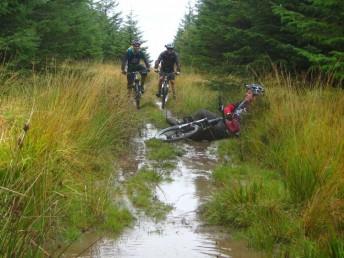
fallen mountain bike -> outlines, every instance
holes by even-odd
[[[212,119],[204,118],[197,120],[172,126],[164,129],[158,132],[155,138],[165,141],[169,142],[176,141],[188,138],[192,136],[201,130],[206,130],[208,129],[219,122],[219,121],[223,121],[224,118],[220,117]]]

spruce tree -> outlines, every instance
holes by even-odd
[[[138,25],[138,21],[137,21],[133,12],[132,10],[127,16],[121,31],[123,36],[122,39],[123,52],[129,47],[130,47],[132,42],[134,39],[139,40],[143,45],[146,41],[143,38],[143,34]],[[147,57],[148,60],[151,61],[150,57],[147,51],[147,47],[142,47],[141,45],[141,50],[144,52]]]

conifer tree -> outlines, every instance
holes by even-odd
[[[146,41],[143,38],[143,34],[140,29],[138,25],[138,21],[137,21],[133,12],[132,10],[126,17],[126,19],[122,28],[123,37],[122,40],[123,52],[129,47],[130,47],[132,42],[134,39],[139,40],[143,45]],[[146,54],[147,58],[147,59],[151,61],[150,57],[147,51],[147,47],[145,47],[141,46],[142,51]]]
[[[174,40],[174,43],[178,52],[180,56],[181,62],[187,64],[192,65],[192,42],[193,41],[189,40],[190,34],[189,36],[191,29],[192,31],[192,26],[194,26],[194,9],[191,5],[189,2],[187,10],[181,22],[177,31],[177,33]]]
[[[199,68],[227,73],[228,72],[244,73],[252,69],[258,72],[268,71],[272,63],[279,64],[293,72],[307,71],[311,68],[334,74],[336,78],[342,79],[344,72],[343,35],[344,1],[338,0],[262,0],[258,1],[252,0],[199,0],[193,21],[191,26],[184,26],[177,34],[176,43],[185,63],[191,63]]]
[[[333,73],[336,78],[344,79],[344,1],[336,0],[315,0],[309,1],[305,0],[301,1],[291,1],[283,0],[281,4],[274,7],[273,11],[280,16],[282,23],[282,30],[286,31],[294,36],[293,46],[298,53],[306,59],[310,67],[328,73]]]
[[[34,59],[39,47],[40,42],[40,38],[35,26],[35,24],[32,18],[35,8],[36,8],[44,4],[44,1],[38,0],[32,0],[23,2],[8,0],[2,0],[0,3],[0,55],[1,61],[12,60],[15,58],[17,63],[23,63]]]
[[[103,28],[104,34],[104,38],[103,51],[104,59],[113,60],[119,60],[121,57],[123,48],[121,39],[123,36],[120,30],[120,27],[123,21],[121,16],[121,12],[117,11],[118,7],[118,0],[102,0],[94,4],[94,8],[99,11],[99,21]]]

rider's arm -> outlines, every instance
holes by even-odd
[[[233,114],[237,106],[238,105],[234,104],[230,103],[232,104],[227,104],[223,109],[223,113],[225,118],[229,120],[231,120],[233,118]]]
[[[154,69],[158,69],[158,67],[163,57],[163,53],[161,53],[158,58],[155,62],[154,67]]]
[[[142,51],[140,53],[140,57],[143,61],[145,64],[147,70],[151,69],[150,68],[150,63],[149,63],[145,53]]]
[[[223,109],[224,116],[225,120],[225,125],[229,133],[234,134],[238,134],[240,130],[240,121],[239,117],[234,116],[235,109],[238,107],[238,104],[231,104],[233,103],[226,105]]]

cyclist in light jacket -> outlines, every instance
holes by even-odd
[[[150,69],[150,65],[146,56],[143,51],[140,50],[141,42],[138,40],[133,40],[132,43],[132,47],[128,48],[123,57],[122,62],[121,69],[123,74],[127,74],[127,79],[128,91],[129,93],[132,89],[134,78],[134,74],[132,74],[132,72],[139,71],[141,75],[141,79],[142,93],[144,92],[144,86],[145,80]],[[143,60],[145,67],[139,62]],[[127,71],[126,69],[127,66]]]

